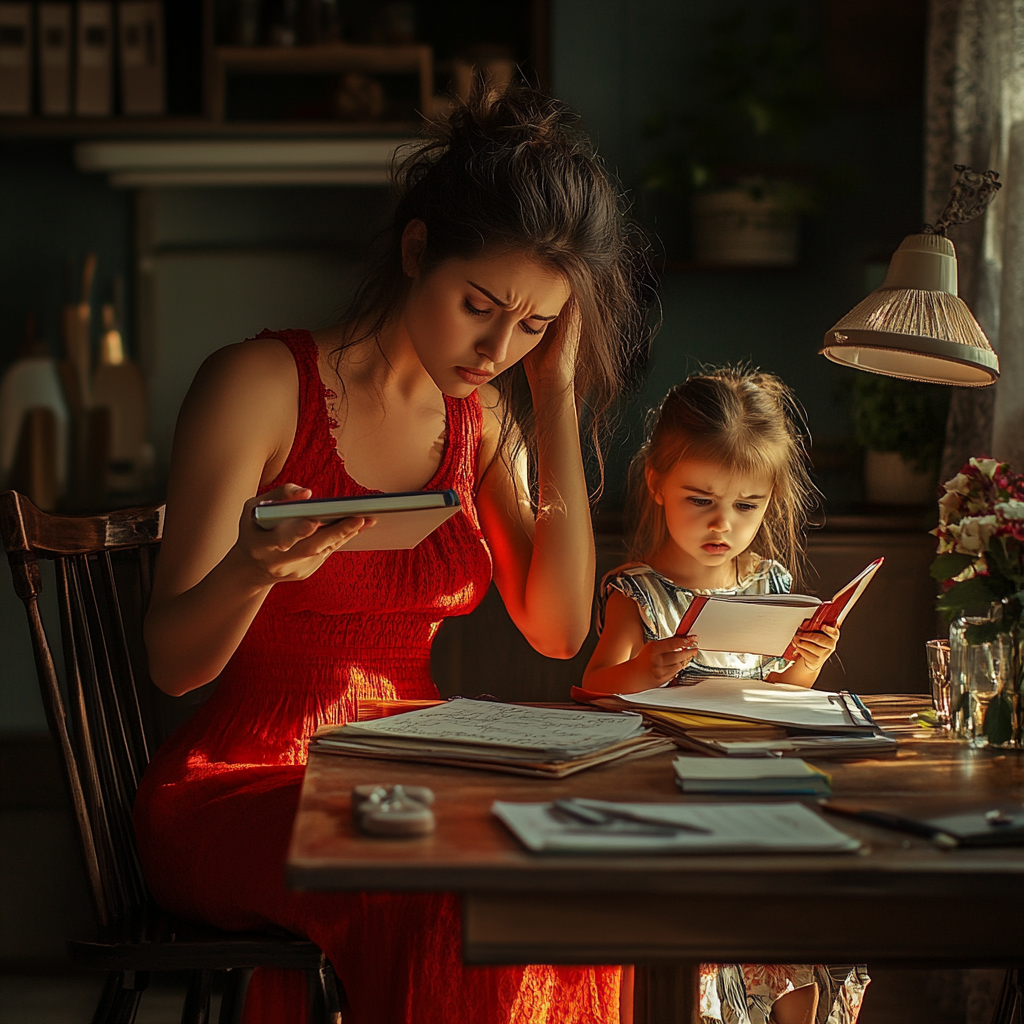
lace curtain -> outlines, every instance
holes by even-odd
[[[999,172],[1003,186],[985,217],[952,232],[959,259],[960,292],[998,352],[1002,379],[990,389],[955,389],[947,427],[942,479],[950,478],[970,455],[991,454],[1024,468],[1024,0],[931,0],[926,91],[925,180],[925,221],[933,222],[946,201],[955,163],[967,164],[979,170],[991,168]]]

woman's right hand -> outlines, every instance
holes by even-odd
[[[274,490],[252,498],[245,502],[240,520],[235,552],[254,574],[254,581],[262,585],[306,579],[314,573],[328,557],[348,543],[361,532],[372,527],[377,520],[367,517],[353,517],[325,524],[318,520],[309,518],[286,519],[268,530],[259,526],[253,518],[253,509],[264,502],[305,500],[312,497],[311,489],[288,483]]]
[[[694,634],[683,636],[674,636],[645,643],[633,660],[637,669],[652,681],[652,686],[660,686],[674,678],[693,658],[697,652],[698,637]]]

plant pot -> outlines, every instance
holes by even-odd
[[[880,452],[868,450],[865,457],[865,490],[867,500],[871,503],[897,505],[918,505],[927,504],[936,500],[936,481],[933,473],[920,471],[896,452]]]
[[[693,249],[695,262],[714,265],[755,266],[793,266],[798,262],[798,216],[793,210],[787,209],[778,196],[768,192],[756,198],[747,189],[736,188],[696,194],[693,198]]]

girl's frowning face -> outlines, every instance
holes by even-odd
[[[760,527],[771,499],[772,483],[770,479],[742,473],[716,463],[693,459],[682,459],[668,472],[660,476],[648,470],[647,483],[654,500],[663,507],[669,539],[666,546],[674,549],[667,553],[675,564],[700,572],[724,566],[748,549]]]
[[[426,272],[420,271],[414,245],[407,245],[405,269],[412,280],[401,320],[423,367],[444,394],[462,399],[528,354],[544,337],[570,296],[569,285],[556,269],[540,264],[521,253],[507,252],[468,259],[449,259]]]

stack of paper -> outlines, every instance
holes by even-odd
[[[496,802],[491,807],[493,812],[529,850],[538,852],[615,853],[691,853],[695,854],[759,852],[851,852],[859,849],[860,843],[832,826],[803,804],[667,804],[615,803],[593,800],[577,800],[586,806],[656,823],[664,827],[639,826],[633,830],[575,823],[561,814],[552,803],[531,804]]]
[[[895,752],[897,742],[879,729],[865,705],[856,695],[815,690],[791,685],[725,677],[708,677],[692,685],[662,687],[638,693],[599,697],[576,689],[574,696],[609,709],[638,709],[655,728],[682,747],[718,756],[762,757],[769,753],[793,756],[804,754],[816,757],[869,757]]]
[[[584,709],[570,710],[459,699],[399,715],[319,729],[310,744],[312,749],[354,756],[453,765],[544,777],[563,777],[607,761],[647,755],[671,749],[671,742],[646,731],[641,714],[596,712]]]
[[[831,792],[830,776],[800,759],[767,758],[740,760],[713,759],[698,757],[677,757],[674,762],[677,784],[684,793],[776,794],[827,795]]]

